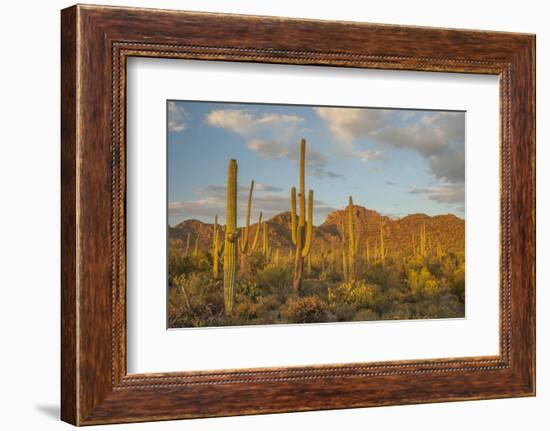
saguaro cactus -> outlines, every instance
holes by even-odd
[[[306,141],[302,139],[300,145],[300,187],[298,196],[299,202],[299,216],[297,219],[296,208],[296,188],[292,186],[291,195],[291,223],[292,241],[295,246],[295,259],[293,283],[293,290],[298,293],[301,288],[303,269],[303,259],[310,253],[312,236],[313,197],[313,190],[309,190],[307,201],[307,209],[308,215],[306,220],[305,176],[305,163]]]
[[[269,259],[271,250],[270,249],[268,234],[268,228],[267,223],[264,222],[262,228],[263,228],[262,237],[262,253],[266,259]]]
[[[190,246],[190,236],[191,236],[190,232],[188,232],[186,242],[185,253],[183,254],[188,255]]]
[[[280,251],[278,247],[275,251],[273,259],[273,263],[276,265],[278,265],[280,260]]]
[[[325,273],[326,269],[325,263],[326,253],[325,249],[324,242],[321,243],[320,258],[320,267],[321,273]]]
[[[199,252],[199,239],[198,234],[195,240],[194,251],[194,255],[197,256],[198,256]]]
[[[213,278],[218,280],[219,274],[219,257],[220,249],[219,236],[218,215],[216,215],[214,225],[213,241],[212,248],[212,256]]]
[[[420,244],[419,249],[420,247],[420,255],[422,258],[426,257],[426,227],[425,222],[424,222],[420,229],[420,238],[419,240]]]
[[[385,260],[386,252],[384,242],[384,226],[382,221],[380,221],[379,229],[380,231],[380,245],[379,252],[380,260],[383,264]]]
[[[237,246],[238,234],[236,221],[237,219],[237,161],[231,158],[228,168],[227,191],[226,216],[226,224],[224,244],[224,260],[223,264],[224,276],[224,307],[226,315],[232,313],[235,297],[236,276],[237,264]]]
[[[239,246],[241,254],[241,268],[244,269],[245,265],[245,261],[246,257],[253,253],[257,247],[259,236],[260,230],[262,226],[262,212],[260,212],[259,217],[254,236],[252,242],[250,242],[250,218],[252,203],[252,198],[254,186],[254,180],[252,180],[250,184],[247,207],[245,225],[242,230],[239,240]]]
[[[349,198],[349,204],[347,210],[348,236],[348,259],[347,282],[354,282],[356,277],[355,265],[356,243],[354,228],[353,205],[352,195]]]
[[[440,243],[438,241],[436,252],[438,260],[440,264],[442,263],[443,253],[443,251]]]
[[[341,253],[342,255],[342,272],[344,281],[348,282],[349,273],[348,271],[348,267],[346,259],[346,252],[344,248],[343,248]]]

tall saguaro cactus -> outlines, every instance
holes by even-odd
[[[214,225],[213,241],[212,248],[212,256],[213,278],[218,280],[219,274],[219,257],[220,251],[219,234],[218,215],[216,215]]]
[[[305,179],[305,163],[306,141],[302,139],[300,145],[300,173],[299,175],[300,181],[298,198],[299,202],[299,215],[297,218],[296,209],[296,188],[292,186],[291,195],[291,221],[292,241],[295,246],[295,259],[293,283],[293,290],[298,293],[300,291],[302,282],[304,257],[307,257],[310,252],[312,236],[313,197],[313,190],[309,190],[307,201],[307,220],[306,216]]]
[[[267,223],[264,222],[262,228],[263,228],[262,235],[262,252],[263,256],[267,259],[269,259],[271,253],[271,249],[269,243],[268,231],[268,227]]]
[[[258,243],[259,236],[260,230],[262,226],[262,212],[260,212],[259,217],[254,236],[252,242],[250,242],[250,218],[252,203],[252,198],[254,186],[254,180],[252,180],[250,184],[247,207],[245,225],[242,230],[242,233],[239,239],[239,246],[241,254],[241,266],[244,270],[246,256],[248,256],[255,251]]]
[[[365,252],[365,256],[367,264],[368,265],[370,265],[370,262],[371,258],[370,253],[369,238],[367,238],[366,241]]]
[[[195,240],[194,251],[194,255],[197,256],[198,256],[199,252],[199,239],[198,234]]]
[[[354,209],[352,195],[349,198],[349,204],[347,210],[348,236],[348,259],[347,282],[354,282],[356,277],[355,264],[356,245],[356,241],[354,229],[354,222],[353,211]]]
[[[349,274],[348,269],[348,265],[346,259],[346,253],[344,247],[342,250],[342,273],[344,280],[344,281],[348,282]]]
[[[436,251],[437,257],[439,261],[440,265],[442,263],[443,255],[443,251],[440,243],[438,241]]]
[[[187,256],[189,254],[190,242],[190,236],[191,236],[190,232],[188,232],[186,242],[185,253],[183,253]]]
[[[420,229],[420,235],[419,233],[420,239],[419,238],[420,245],[419,247],[420,251],[420,256],[423,258],[427,257],[426,256],[426,226],[425,221]]]
[[[382,221],[381,220],[379,225],[380,235],[380,247],[379,252],[380,260],[383,264],[385,260],[386,252],[384,242],[384,225]]]
[[[224,260],[223,264],[224,278],[224,307],[226,315],[232,313],[235,297],[236,276],[237,264],[237,246],[238,234],[236,221],[237,221],[237,161],[231,158],[228,168],[227,191],[226,216],[226,224],[224,244]]]
[[[326,252],[325,251],[324,242],[321,243],[320,258],[320,267],[321,273],[325,273],[326,268],[325,265]]]

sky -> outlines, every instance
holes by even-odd
[[[290,189],[299,186],[299,141],[306,138],[306,190],[314,190],[314,225],[322,224],[329,212],[346,207],[350,194],[356,204],[395,218],[416,213],[432,215],[452,213],[464,219],[465,161],[465,112],[417,110],[230,103],[168,100],[167,104],[168,188],[168,223],[173,226],[186,219],[197,219],[211,224],[217,214],[221,224],[225,222],[227,167],[230,159],[236,159],[238,164],[238,225],[243,224],[250,180],[255,181],[251,219],[256,222],[259,212],[263,210],[264,220],[290,209]]]

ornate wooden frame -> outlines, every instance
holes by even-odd
[[[62,10],[61,44],[62,48],[62,327],[62,380],[61,419],[76,425],[375,406],[535,395],[535,35],[261,17],[79,5]],[[492,74],[500,76],[501,136],[501,330],[500,355],[493,357],[446,358],[433,360],[349,364],[279,368],[127,375],[125,362],[125,64],[129,56],[137,56],[251,62]]]

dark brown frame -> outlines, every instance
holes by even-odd
[[[77,425],[359,407],[535,395],[535,35],[322,21],[77,5],[62,11],[62,94],[62,224],[62,342],[61,419]],[[302,367],[127,375],[125,356],[125,66],[127,57],[136,56],[389,69],[493,74],[500,76],[501,136],[501,331],[500,355],[493,357],[444,358],[437,360],[346,364]]]

